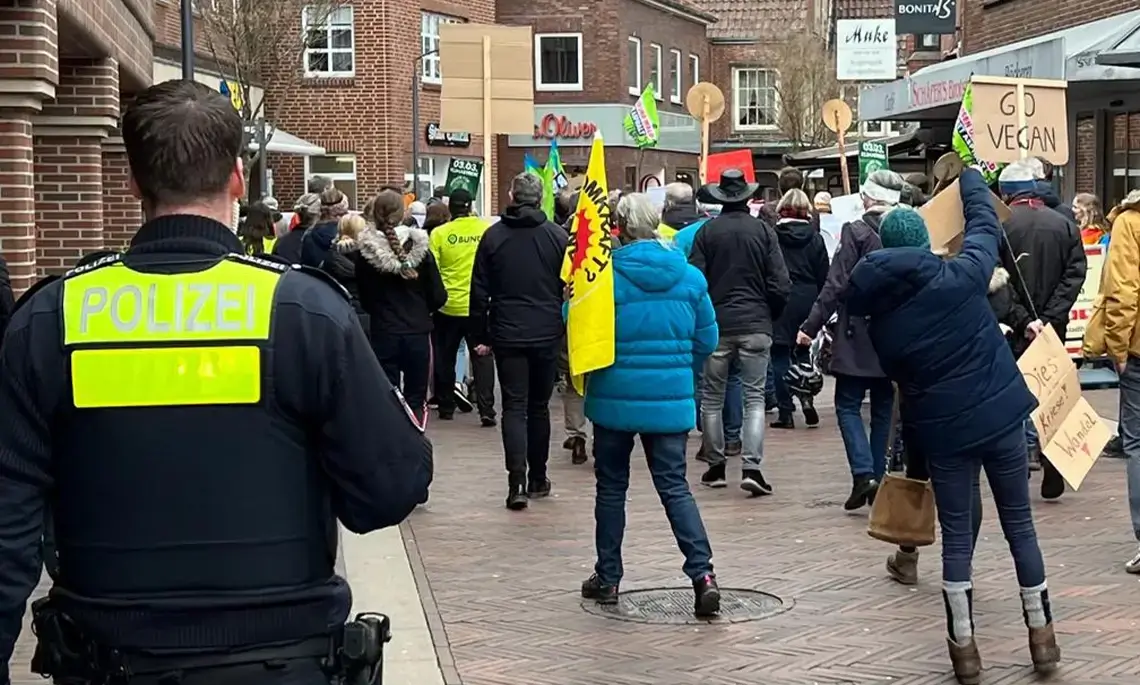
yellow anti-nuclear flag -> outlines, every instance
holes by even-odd
[[[615,322],[614,279],[611,258],[612,249],[603,138],[595,133],[585,179],[581,189],[562,269],[562,279],[568,286],[568,309],[567,324],[569,369],[578,394],[584,394],[584,374],[610,366],[615,362]]]

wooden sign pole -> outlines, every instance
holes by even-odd
[[[845,131],[841,124],[839,114],[836,113],[835,118],[837,138],[837,146],[840,164],[842,185],[844,191],[844,195],[851,195],[851,190],[847,159],[845,147]]]
[[[489,219],[492,214],[492,205],[491,198],[492,192],[490,180],[492,155],[492,151],[495,141],[492,131],[491,51],[491,37],[485,34],[482,41],[483,48],[483,167],[480,179],[485,190],[483,194],[483,219]]]
[[[709,96],[706,94],[703,98],[703,115],[701,119],[701,149],[700,172],[700,182],[703,185],[708,183],[708,169],[710,117],[711,113]]]
[[[1019,81],[1016,86],[1016,101],[1018,120],[1018,137],[1017,141],[1019,150],[1024,158],[1026,150],[1022,146],[1022,141],[1020,137],[1021,132],[1027,131],[1027,119],[1025,109],[1025,99],[1026,95],[1025,84]]]

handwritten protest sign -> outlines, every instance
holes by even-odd
[[[1111,433],[1081,394],[1078,372],[1059,337],[1051,326],[1046,326],[1030,345],[1018,361],[1018,366],[1031,393],[1038,399],[1039,405],[1031,416],[1038,431],[1043,453],[1072,488],[1078,489],[1094,464],[1104,446],[1111,437]]]
[[[1056,165],[1065,165],[1069,159],[1067,104],[1067,81],[974,76],[971,82],[973,105],[974,148],[978,158],[995,163],[1006,163],[1018,161],[1027,157],[1039,156]]]
[[[936,194],[917,211],[926,221],[932,249],[936,251],[945,251],[950,254],[956,253],[961,245],[961,237],[965,228],[964,208],[962,203],[959,183],[956,179],[951,185]],[[1009,209],[996,195],[992,195],[992,201],[1000,222],[1004,223],[1012,215]]]

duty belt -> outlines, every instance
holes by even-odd
[[[383,647],[391,640],[390,621],[386,615],[370,613],[358,614],[355,619],[324,636],[310,638],[294,644],[255,648],[227,653],[160,655],[127,652],[99,645],[69,616],[52,605],[50,596],[32,603],[32,618],[37,644],[31,665],[31,671],[62,685],[129,683],[133,677],[175,672],[304,659],[320,660],[322,668],[337,685],[381,685],[383,676]]]

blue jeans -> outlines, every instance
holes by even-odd
[[[782,415],[791,415],[794,411],[793,398],[784,379],[793,362],[793,353],[792,348],[785,346],[779,346],[773,345],[771,352],[771,363],[769,367],[769,375],[774,384],[774,395],[778,411]],[[766,389],[766,398],[771,396]]]
[[[764,417],[764,389],[772,337],[763,333],[721,336],[716,349],[705,361],[703,392],[701,409],[704,431],[702,437],[704,452],[711,465],[724,464],[726,432],[723,428],[725,421],[725,396],[732,362],[738,363],[743,397],[743,418],[741,430],[741,450],[743,470],[758,470],[763,457]]]
[[[961,453],[940,456],[930,459],[929,466],[942,536],[943,582],[971,582],[974,533],[972,507],[980,471],[983,467],[993,495],[1002,529],[1012,554],[1019,585],[1024,588],[1040,586],[1045,580],[1045,569],[1033,522],[1025,457],[1025,433],[1022,425],[1017,425],[989,443]]]
[[[886,454],[888,445],[893,404],[893,387],[887,378],[872,378],[835,374],[835,392],[834,401],[838,424],[844,444],[852,477],[881,479],[886,469]],[[868,392],[870,393],[870,434],[869,439],[861,414],[862,401]]]
[[[672,434],[640,434],[651,476],[680,550],[684,556],[683,572],[694,582],[713,571],[711,546],[696,503],[692,496],[686,476],[685,450],[687,441],[687,433]],[[623,576],[621,549],[626,522],[625,507],[630,475],[630,460],[636,434],[595,425],[594,432],[596,455],[594,464],[596,480],[595,521],[595,540],[597,556],[595,572],[604,584],[618,586]]]
[[[778,398],[778,385],[779,381],[777,379],[780,375],[775,368],[773,364],[769,364],[765,384],[765,396],[766,402],[774,398]],[[774,360],[774,349],[773,351],[773,362]]]
[[[1130,356],[1124,372],[1119,377],[1120,400],[1119,433],[1121,437],[1123,451],[1127,460],[1127,486],[1132,528],[1136,539],[1140,542],[1140,359]]]
[[[726,442],[740,442],[743,417],[743,396],[740,378],[739,364],[735,362],[730,366],[729,375],[724,398],[724,430]],[[702,389],[703,377],[698,373],[696,380],[696,394],[697,428],[703,432],[703,423],[701,417]]]

